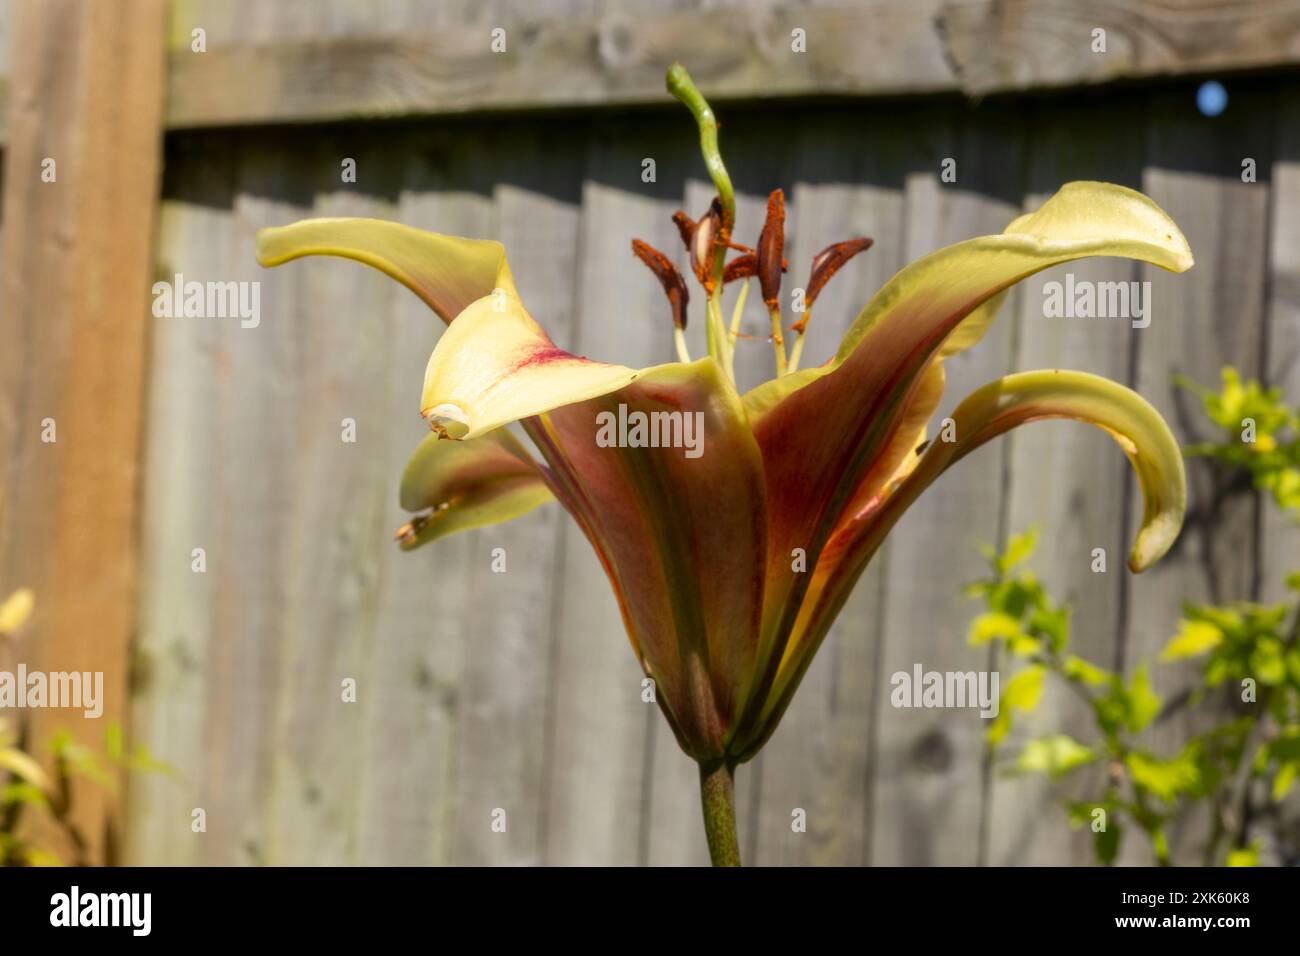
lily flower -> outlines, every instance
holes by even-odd
[[[1052,417],[1090,422],[1114,437],[1136,470],[1146,506],[1128,564],[1141,572],[1167,552],[1182,525],[1187,491],[1178,443],[1156,410],[1131,389],[1089,373],[1052,369],[1011,374],[978,389],[956,407],[954,440],[927,441],[927,424],[942,398],[945,360],[979,342],[1011,285],[1043,269],[1087,256],[1123,256],[1181,273],[1194,264],[1188,244],[1170,217],[1140,192],[1099,182],[1069,182],[1036,211],[1015,219],[1001,234],[972,238],[932,253],[904,267],[869,300],[832,356],[819,366],[786,372],[741,395],[730,370],[735,339],[723,330],[720,310],[735,206],[711,111],[680,66],[673,66],[668,87],[694,112],[718,198],[703,221],[679,223],[706,295],[708,355],[642,368],[595,360],[560,349],[523,305],[501,245],[367,219],[312,219],[258,233],[258,258],[267,267],[310,255],[342,256],[374,266],[407,286],[448,324],[429,359],[419,408],[431,427],[402,478],[401,503],[417,515],[399,534],[401,548],[418,547],[460,530],[508,520],[554,498],[572,515],[598,555],[620,608],[629,640],[681,749],[700,765],[706,833],[715,864],[739,863],[732,802],[734,768],[756,755],[775,730],[804,673],[862,572],[902,513],[944,471],[978,446],[1023,423]],[[602,419],[642,412],[653,436],[664,437],[684,416],[700,423],[702,444],[694,457],[670,441],[628,439],[621,448],[598,440]],[[784,200],[777,198],[751,264],[733,270],[744,288],[755,277],[775,299]],[[665,256],[637,248],[667,290],[675,329],[685,328],[686,287]],[[809,288],[817,289],[869,240],[850,240],[818,254]],[[506,428],[518,422],[535,447],[535,457]]]

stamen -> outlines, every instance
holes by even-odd
[[[692,270],[700,284],[708,291],[712,291],[716,251],[721,247],[737,249],[741,251],[753,252],[746,247],[739,247],[729,242],[722,232],[722,209],[719,200],[715,197],[706,213],[698,220],[693,220],[681,210],[674,213],[672,219],[690,256]]]
[[[797,337],[790,356],[789,371],[797,370],[801,356],[805,333],[816,298],[836,272],[853,257],[873,245],[873,239],[859,237],[832,244],[813,257],[810,277],[805,291],[804,312],[801,318],[791,326]]]
[[[814,257],[809,281],[805,293],[806,310],[810,310],[817,296],[837,271],[854,256],[872,246],[873,239],[860,237],[832,244],[820,252]]]
[[[783,190],[777,189],[770,194],[767,204],[767,212],[765,222],[759,237],[757,254],[758,274],[764,301],[770,309],[779,307],[779,299],[783,258],[785,210]]]
[[[633,239],[632,248],[635,255],[654,272],[665,292],[672,310],[672,319],[676,330],[681,331],[685,329],[688,315],[689,292],[683,277],[666,255],[639,239]]]
[[[432,512],[413,516],[411,520],[398,528],[394,535],[394,540],[404,549],[413,546],[419,533],[432,517]]]
[[[724,271],[724,284],[728,284],[739,279],[744,279],[757,275],[758,260],[755,254],[750,253],[740,256],[726,264]]]
[[[747,300],[749,288],[749,282],[744,282],[741,287],[740,292],[734,305],[732,317],[729,329],[730,340],[733,345],[740,335],[739,331],[745,304]]]
[[[725,237],[720,238],[722,234],[721,207],[719,201],[715,196],[707,213],[699,221],[691,243],[691,261],[697,277],[710,296],[715,285],[714,277],[715,255],[720,241],[725,244]]]
[[[672,215],[672,220],[677,227],[684,246],[688,251],[691,249],[693,237],[698,226],[697,222],[693,220],[682,210],[678,210]]]
[[[758,241],[757,264],[758,277],[764,301],[768,309],[771,322],[771,340],[773,344],[777,377],[783,376],[787,370],[787,359],[781,327],[780,289],[783,258],[785,210],[783,190],[777,189],[770,194],[767,205],[767,215]]]

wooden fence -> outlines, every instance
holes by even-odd
[[[128,663],[131,731],[181,776],[132,778],[125,810],[126,860],[170,864],[705,863],[695,769],[640,691],[640,675],[603,575],[584,538],[557,506],[403,555],[394,547],[398,475],[425,428],[417,413],[419,381],[440,324],[403,288],[356,263],[315,259],[264,273],[252,258],[255,230],[309,216],[372,216],[505,242],[523,299],[563,348],[636,366],[670,359],[672,338],[662,291],[629,254],[633,236],[674,250],[673,210],[699,213],[711,197],[688,116],[643,78],[673,57],[673,38],[721,64],[723,147],[737,187],[741,235],[756,235],[767,190],[786,188],[792,274],[823,244],[860,232],[876,243],[823,293],[808,339],[809,358],[824,358],[870,294],[907,261],[945,244],[998,230],[1071,179],[1107,179],[1148,192],[1183,227],[1198,262],[1185,276],[1103,259],[1039,274],[1014,292],[988,338],[951,364],[942,415],[974,387],[1014,369],[1070,366],[1127,382],[1158,406],[1184,441],[1195,438],[1200,413],[1170,382],[1176,372],[1210,384],[1224,363],[1300,391],[1300,82],[1273,74],[1225,76],[1230,102],[1222,117],[1197,113],[1194,79],[1079,87],[1104,77],[1269,65],[1290,49],[1271,33],[1297,23],[1294,4],[1261,5],[1254,26],[1220,30],[1220,46],[1164,24],[1142,4],[1107,7],[1129,41],[1123,70],[1064,55],[1008,79],[979,52],[980,4],[879,4],[866,10],[907,37],[922,64],[843,75],[854,45],[841,35],[828,77],[811,60],[762,104],[764,76],[783,71],[725,59],[726,49],[697,38],[711,5],[671,4],[643,29],[576,2],[545,7],[558,20],[524,35],[538,50],[575,49],[573,75],[588,69],[589,38],[605,63],[593,81],[530,111],[521,81],[465,82],[427,62],[414,88],[382,65],[457,43],[477,75],[488,69],[464,38],[512,7],[405,4],[241,4],[173,4],[163,179],[150,280],[260,281],[261,324],[243,329],[237,319],[150,319],[139,522],[138,622]],[[1122,570],[1139,503],[1122,453],[1086,426],[1048,422],[981,449],[939,482],[904,519],[859,585],[767,750],[737,773],[742,851],[755,864],[1085,863],[1091,834],[1070,831],[1047,784],[1002,778],[981,747],[985,723],[970,712],[897,710],[888,705],[889,674],[913,667],[968,671],[991,663],[963,640],[975,608],[959,588],[984,570],[976,547],[1038,522],[1044,531],[1035,568],[1075,609],[1075,646],[1104,665],[1129,668],[1154,656],[1175,629],[1182,601],[1277,596],[1283,571],[1300,566],[1300,535],[1249,495],[1220,498],[1211,467],[1191,464],[1192,513],[1175,552],[1143,577]],[[1080,278],[1150,280],[1154,318],[1145,330],[1117,321],[1043,318],[1043,285],[1069,272]],[[1064,3],[1004,4],[991,49],[1042,50],[1030,26],[1086,44],[1091,22]],[[754,8],[753,24],[775,23],[780,44],[803,16],[813,42],[863,23],[863,10]],[[1088,731],[1087,716],[1058,688],[1017,734]],[[742,385],[764,376],[771,356],[760,340],[741,344]],[[1153,746],[1174,746],[1190,726],[1180,714],[1151,731]],[[213,60],[186,60],[192,22],[205,26]],[[1055,85],[1062,89],[967,98],[961,90]],[[332,98],[290,73],[302,64],[334,85]],[[1160,666],[1158,690],[1174,692],[1187,674]],[[23,582],[10,545],[0,589]],[[765,318],[752,302],[745,328],[761,338]],[[1106,548],[1110,570],[1091,573],[1092,548]],[[1188,819],[1173,840],[1189,847],[1200,824]],[[339,700],[344,678],[357,680],[357,703]],[[505,548],[507,573],[492,572],[492,549]],[[807,833],[791,831],[793,809],[807,811]],[[341,182],[341,162],[356,160],[356,183]],[[343,419],[356,421],[356,443],[340,440]],[[943,160],[955,159],[956,183],[941,181]],[[191,811],[202,807],[207,832],[193,833]],[[494,809],[507,811],[507,832],[492,831]],[[655,159],[655,182],[642,182],[643,159]],[[418,27],[433,45],[395,37]],[[330,43],[329,34],[390,38]]]

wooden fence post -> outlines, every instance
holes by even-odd
[[[154,219],[159,190],[166,6],[164,0],[112,3],[93,0],[16,0],[3,206],[5,235],[0,296],[0,477],[0,594],[24,584],[36,591],[37,610],[18,652],[30,670],[103,672],[103,715],[85,719],[79,710],[22,711],[32,752],[45,756],[53,732],[65,727],[81,742],[102,748],[105,729],[126,714],[127,658],[136,623],[140,462]],[[112,861],[120,790],[82,784],[74,791],[74,822],[85,837],[87,862]],[[68,847],[59,847],[63,860],[74,858]]]

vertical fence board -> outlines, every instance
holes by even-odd
[[[1039,548],[1030,566],[1055,598],[1072,604],[1071,652],[1109,668],[1123,632],[1123,590],[1129,541],[1124,539],[1127,460],[1110,436],[1089,426],[1050,421],[1021,429],[1009,438],[1012,454],[1006,531],[1020,534],[1036,524],[1040,529]],[[1091,830],[1070,830],[1059,802],[1065,786],[1050,784],[1038,775],[1008,778],[1001,773],[1028,738],[1063,732],[1090,743],[1094,726],[1090,707],[1050,677],[1041,702],[1031,715],[1016,715],[1012,733],[1002,746],[993,777],[989,862],[995,865],[1056,865],[1091,860]],[[1086,259],[1044,271],[1022,283],[1018,369],[1061,368],[1089,371],[1123,383],[1129,379],[1130,341],[1143,333],[1122,320],[1051,318],[1044,316],[1045,283],[1064,282],[1068,273],[1080,281],[1128,281],[1138,278],[1137,266],[1125,259]],[[1121,113],[1093,106],[1058,115],[1046,109],[1031,129],[1025,211],[1037,208],[1065,181],[1097,179],[1135,187],[1140,184],[1143,147],[1122,132],[1141,125],[1141,108]],[[1091,571],[1093,548],[1105,549],[1106,572]],[[1097,788],[1096,774],[1086,773],[1080,796]],[[1002,661],[1003,687],[1016,668]]]
[[[210,860],[211,839],[191,830],[193,808],[208,809],[208,661],[214,573],[195,574],[193,548],[208,548],[223,517],[204,503],[213,501],[214,479],[204,445],[194,447],[194,436],[214,436],[219,407],[219,323],[178,317],[152,319],[152,372],[147,410],[150,430],[145,466],[142,543],[143,575],[139,632],[133,656],[133,726],[152,751],[178,770],[178,779],[142,774],[129,781],[129,852],[136,858],[183,866]],[[235,159],[231,144],[173,147],[161,210],[155,280],[171,283],[177,273],[195,276],[223,266],[235,244],[231,205],[234,193]]]
[[[881,611],[883,562],[877,561],[861,581],[806,674],[775,736],[753,764],[761,776],[752,862],[763,865],[822,864],[856,865],[867,859],[868,779],[872,714],[882,681],[875,667]],[[809,323],[802,366],[823,362],[873,293],[903,264],[903,199],[900,187],[915,156],[909,138],[882,124],[878,130],[849,129],[825,116],[802,125],[791,169],[794,181],[787,239],[790,269],[783,284],[785,310],[789,317],[790,289],[806,287],[812,256],[833,242],[860,235],[873,237],[875,245],[846,266],[822,292]],[[806,831],[793,828],[795,810],[804,810]]]
[[[899,670],[911,676],[915,664],[932,671],[984,670],[988,656],[965,647],[964,636],[970,611],[959,586],[982,572],[976,544],[999,540],[1005,445],[995,445],[974,453],[928,490],[895,529],[889,543],[883,681]],[[874,863],[973,864],[980,860],[983,813],[983,734],[987,725],[976,710],[949,712],[893,708],[888,687],[881,690],[878,717],[879,756],[872,841]],[[907,260],[971,236],[1000,232],[1018,211],[1022,170],[1022,133],[1007,112],[991,112],[940,126],[926,172],[910,176],[906,188]],[[933,429],[966,393],[1009,370],[1012,358],[1012,333],[1016,296],[1014,291],[1004,306],[1004,314],[975,349],[946,362],[947,386]],[[956,159],[956,183],[939,180],[943,159]]]
[[[0,528],[0,593],[28,585],[36,592],[39,608],[30,625],[24,662],[33,670],[99,672],[103,679],[102,720],[88,719],[71,710],[44,709],[24,715],[33,749],[44,760],[53,734],[66,728],[80,744],[103,747],[105,723],[121,723],[127,710],[127,656],[137,623],[140,451],[144,443],[143,386],[147,372],[148,282],[160,158],[165,7],[161,0],[144,0],[123,10],[98,3],[31,1],[13,8],[13,32],[24,39],[13,53],[3,201],[9,235],[23,238],[5,245],[2,275],[4,309],[0,317],[0,447],[4,462],[0,488],[6,506]],[[82,780],[75,782],[72,816],[86,843],[87,862],[114,860],[120,832],[118,793]],[[56,441],[42,440],[46,419],[55,421]],[[70,847],[58,846],[60,856],[72,859]]]
[[[556,555],[563,512],[556,503],[507,524],[480,529],[474,557],[471,626],[466,636],[466,672],[459,754],[457,860],[464,863],[541,863],[545,744],[551,707],[550,684],[554,645]],[[513,274],[526,307],[553,336],[566,341],[572,326],[574,272],[577,262],[579,216],[576,171],[582,155],[578,139],[561,127],[544,132],[489,134],[479,140],[476,166],[502,169],[494,195],[498,237],[507,247]],[[495,832],[491,826],[496,809],[505,810],[506,832]],[[494,570],[497,557],[506,561],[504,574]],[[505,162],[487,163],[489,156],[507,156]]]
[[[473,637],[472,566],[479,542],[473,534],[459,535],[407,554],[388,541],[392,531],[410,517],[398,505],[400,474],[428,428],[418,415],[420,383],[430,354],[444,323],[417,297],[399,289],[390,313],[390,361],[387,386],[390,432],[384,488],[386,513],[379,573],[381,583],[370,673],[371,693],[384,703],[366,711],[368,723],[357,773],[362,779],[363,862],[370,864],[452,864],[459,832],[458,761],[467,649]],[[466,166],[453,164],[447,136],[435,132],[398,139],[402,161],[396,219],[419,228],[456,235],[488,235],[493,228],[490,196],[462,188]],[[311,266],[320,270],[346,268],[340,262],[322,261]]]
[[[1263,372],[1267,384],[1279,386],[1292,406],[1300,405],[1300,85],[1293,81],[1280,88],[1274,125],[1275,146],[1270,187],[1269,287],[1271,296],[1268,309]],[[1286,573],[1300,569],[1300,530],[1294,516],[1284,515],[1270,499],[1264,503],[1261,533],[1261,600],[1280,601],[1288,596],[1282,580]]]
[[[1135,388],[1164,414],[1182,443],[1190,441],[1205,424],[1194,397],[1175,388],[1173,376],[1180,373],[1204,385],[1216,385],[1221,365],[1233,364],[1245,375],[1257,374],[1263,323],[1269,184],[1265,179],[1249,184],[1241,182],[1241,157],[1254,155],[1267,170],[1272,133],[1270,112],[1262,103],[1240,104],[1214,120],[1197,115],[1190,87],[1151,95],[1144,190],[1182,227],[1197,261],[1189,273],[1176,276],[1146,265],[1141,269],[1159,313],[1137,339],[1138,357]],[[1187,524],[1175,550],[1153,569],[1131,580],[1124,664],[1130,672],[1143,661],[1153,661],[1175,631],[1183,603],[1249,599],[1254,575],[1255,503],[1247,496],[1220,496],[1224,483],[1221,469],[1210,461],[1192,461],[1187,466],[1191,503]],[[1183,710],[1172,713],[1146,734],[1153,750],[1171,751],[1215,718],[1208,706],[1193,713]],[[1157,692],[1169,697],[1196,679],[1197,663],[1153,666],[1152,677]],[[1198,816],[1181,820],[1169,836],[1173,852],[1192,853],[1207,833],[1207,822]],[[1125,845],[1125,859],[1150,862],[1149,852],[1136,837]],[[1137,529],[1141,508],[1135,487],[1129,527]]]
[[[313,262],[312,273],[300,272],[302,293],[292,313],[272,316],[299,345],[298,372],[289,419],[294,423],[291,517],[283,571],[286,602],[281,681],[283,700],[274,720],[278,744],[274,767],[271,858],[323,865],[353,863],[358,859],[356,819],[361,795],[355,768],[369,710],[384,707],[365,666],[372,655],[380,553],[391,546],[382,519],[391,493],[384,452],[393,410],[386,391],[373,386],[389,373],[388,322],[392,299],[403,291],[380,273],[334,262]],[[351,138],[328,137],[295,152],[296,166],[316,189],[311,215],[392,217],[395,203],[379,184],[392,184],[398,164],[392,155]],[[358,183],[342,183],[342,157],[357,161]],[[355,681],[355,698],[344,696],[343,681]]]

